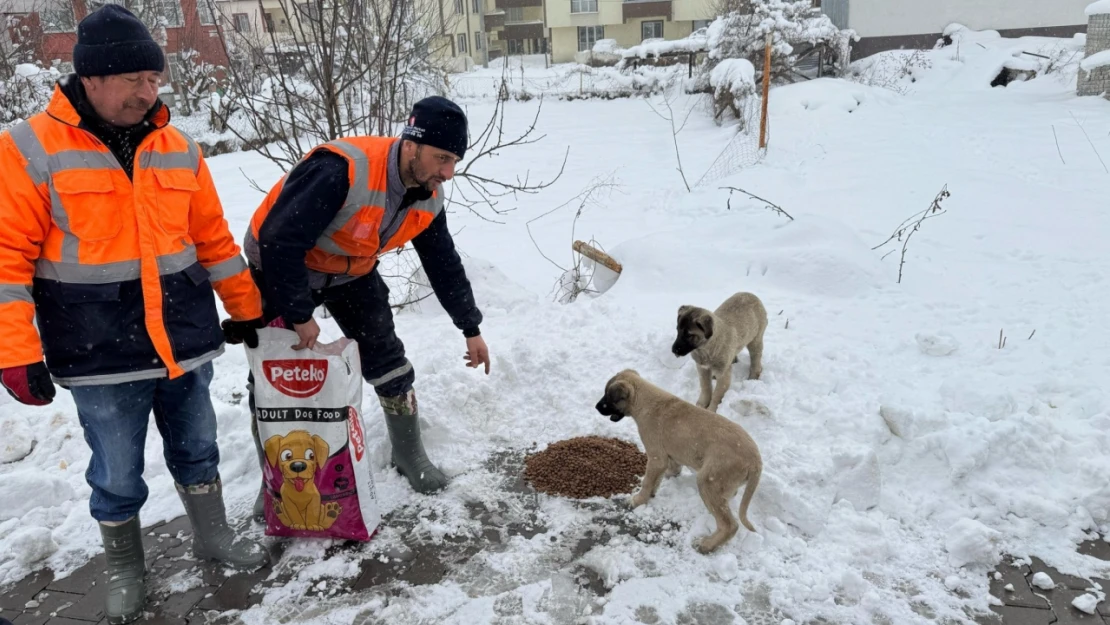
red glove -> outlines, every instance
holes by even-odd
[[[55,396],[55,388],[44,361],[32,364],[0,370],[0,382],[11,396],[21,403],[34,406],[40,406],[50,404]]]

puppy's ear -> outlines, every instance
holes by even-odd
[[[269,465],[273,466],[277,464],[280,447],[283,437],[279,435],[274,435],[267,439],[264,445],[265,454]]]
[[[704,314],[699,316],[696,322],[697,325],[701,330],[706,340],[710,339],[712,337],[714,330],[714,317],[710,314]]]
[[[677,314],[679,318],[683,317],[685,315],[690,312],[693,307],[689,305],[683,305],[678,308],[678,312]]]
[[[315,462],[321,466],[325,463],[329,456],[330,452],[330,447],[324,439],[318,435],[313,435],[312,438],[313,444],[313,448],[315,455]]]
[[[619,380],[610,385],[606,392],[606,399],[611,405],[615,406],[622,401],[627,402],[632,399],[633,391],[632,385],[625,381]]]

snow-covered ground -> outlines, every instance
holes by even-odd
[[[756,597],[792,622],[871,623],[963,622],[990,604],[985,573],[1005,554],[1036,556],[1067,574],[1108,577],[1108,564],[1075,553],[1075,544],[1110,527],[1110,356],[1108,275],[1110,102],[1074,96],[1080,40],[999,40],[979,32],[942,51],[888,54],[861,67],[861,82],[821,79],[772,91],[770,150],[762,163],[688,192],[677,169],[670,126],[641,99],[543,102],[539,143],[507,150],[482,170],[500,177],[551,177],[570,148],[566,172],[550,189],[503,203],[517,209],[490,222],[459,209],[449,217],[486,318],[481,328],[494,358],[489,377],[463,366],[463,339],[436,303],[397,316],[397,327],[415,366],[428,452],[455,481],[438,497],[417,496],[386,464],[388,445],[383,422],[368,411],[367,434],[384,511],[410,506],[422,510],[415,530],[432,541],[473,528],[464,503],[499,500],[498,475],[481,467],[490,454],[592,433],[639,440],[631,420],[614,424],[593,410],[608,377],[627,366],[685,399],[697,398],[695,365],[670,353],[677,307],[688,303],[711,308],[736,291],[756,292],[770,313],[761,381],[748,381],[746,353],[719,411],[751,432],[762,453],[765,471],[750,514],[757,533],[744,530],[713,556],[699,556],[690,543],[713,528],[689,470],[664,484],[651,504],[627,514],[645,523],[675,527],[671,539],[648,543],[621,536],[581,557],[612,590],[588,622],[609,625],[638,622],[648,608],[664,624],[692,606],[711,605],[727,618]],[[70,397],[64,391],[48,409],[26,408],[0,396],[0,461],[26,457],[0,466],[0,585],[42,566],[70,572],[99,551],[99,537],[87,511],[87,451]],[[500,583],[480,585],[456,576],[370,606],[390,623],[506,623],[497,606],[519,601],[520,622],[558,622],[538,604],[560,577],[545,569],[553,536],[589,522],[590,514],[558,498],[540,497],[539,510],[548,532],[514,542],[509,550],[475,556]],[[233,516],[246,515],[259,481],[243,391],[248,368],[241,348],[220,357],[213,389],[220,425],[221,468]],[[320,560],[241,617],[244,623],[274,622],[315,579],[354,575],[355,560],[397,543],[388,526],[361,554],[341,553],[324,560],[324,541],[299,541],[285,556]],[[233,230],[240,237],[261,195],[244,180],[244,172],[267,189],[280,172],[255,154],[217,156],[210,162]],[[536,250],[569,267],[573,238],[594,239],[625,266],[621,277],[598,276],[602,293],[556,303],[552,289],[563,273]],[[711,121],[705,101],[683,96],[672,102],[676,115],[697,106],[679,137],[683,167],[692,185],[715,160],[734,132]],[[147,441],[148,523],[182,515],[153,427]],[[909,242],[902,282],[897,284],[900,243],[875,250],[905,218],[924,209],[945,185],[952,196]],[[1000,69],[1044,68],[1048,61],[1021,51],[1052,57],[1060,68],[1033,80],[990,88]],[[578,201],[545,215],[601,179],[619,184],[575,215]],[[530,124],[539,101],[507,103],[508,132]],[[739,186],[785,208],[793,222],[763,206],[718,187]],[[353,608],[320,608],[310,623],[350,623]],[[494,108],[489,99],[466,98],[468,113],[482,124]],[[340,337],[332,320],[325,320],[325,335]],[[376,403],[367,387],[364,406]]]

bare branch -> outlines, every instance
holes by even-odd
[[[792,216],[779,206],[761,197],[755,195],[743,189],[736,187],[727,186],[718,188],[723,189],[727,189],[730,191],[729,198],[726,202],[727,209],[731,210],[731,196],[734,191],[742,193],[753,199],[762,202],[775,212],[785,216],[792,221],[795,219]]]
[[[872,250],[877,250],[893,240],[903,241],[899,266],[898,283],[901,282],[909,241],[913,234],[920,229],[924,221],[944,214],[948,211],[942,208],[940,203],[951,196],[946,184],[934,199],[928,208],[913,215],[902,222],[890,237],[882,243],[872,248]],[[888,252],[883,258],[892,253]]]

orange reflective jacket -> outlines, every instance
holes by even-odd
[[[110,150],[91,133],[79,127],[81,117],[58,87],[46,110],[0,134],[0,168],[6,175],[0,191],[0,321],[0,369],[45,360],[54,378],[64,386],[115,383],[166,376],[174,378],[218,356],[224,347],[212,288],[235,320],[261,317],[261,298],[229,229],[210,173],[197,145],[169,124],[169,111],[164,107],[149,120],[156,127],[137,148],[131,180]]]
[[[443,199],[439,192],[402,210],[391,223],[383,223],[387,198],[389,152],[398,138],[365,136],[339,139],[325,143],[306,154],[304,158],[319,150],[328,150],[346,158],[350,186],[344,205],[306,256],[306,265],[309,269],[328,274],[364,275],[372,271],[381,254],[402,247],[427,228],[443,209]],[[272,188],[252,217],[249,234],[257,243],[262,225],[282,190],[285,176]]]

